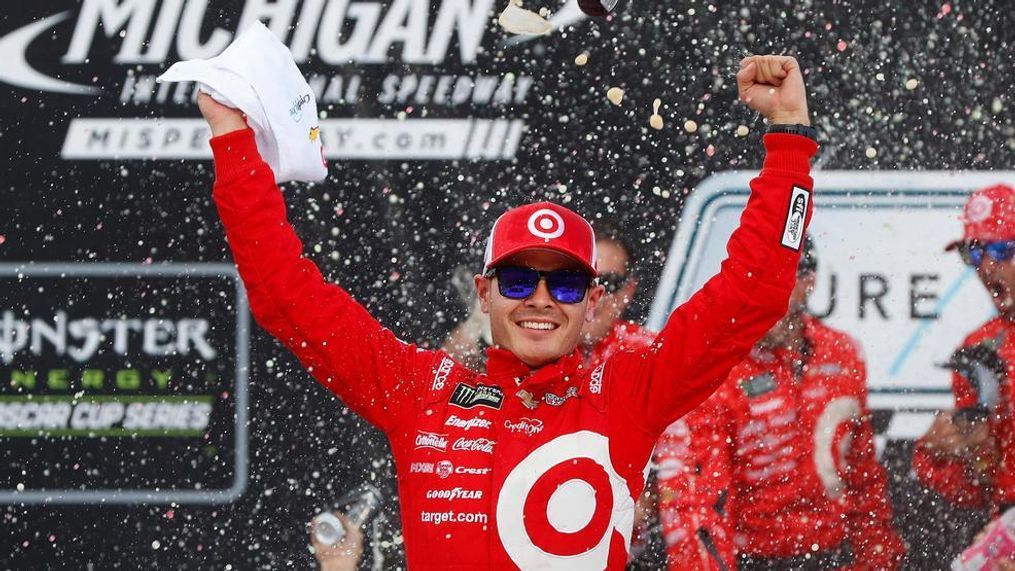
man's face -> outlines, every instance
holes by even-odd
[[[993,303],[1000,316],[1009,321],[1015,321],[1015,259],[1007,261],[995,261],[989,256],[984,256],[983,260],[977,269],[978,276],[990,295]]]
[[[590,287],[582,301],[574,304],[560,303],[551,296],[545,280],[540,280],[535,292],[525,300],[515,300],[502,296],[497,286],[497,278],[477,275],[475,281],[482,311],[489,314],[493,344],[510,351],[524,363],[533,368],[544,366],[572,352],[577,345],[583,324],[591,319],[603,292],[601,286]],[[522,266],[545,272],[557,270],[581,270],[581,266],[569,257],[550,250],[526,250],[504,261],[500,266]]]
[[[633,298],[638,282],[628,274],[628,265],[629,261],[624,249],[612,240],[597,241],[597,261],[598,269],[601,279],[610,276],[617,278],[628,278],[620,288],[612,292],[604,294],[601,302],[598,306],[591,321],[587,323],[582,332],[583,342],[587,345],[594,345],[607,336],[612,329],[616,321],[620,319]]]
[[[759,343],[762,347],[773,348],[784,345],[797,333],[793,328],[800,327],[802,318],[807,309],[806,302],[815,285],[815,275],[812,271],[798,277],[789,300],[787,314],[769,330]]]

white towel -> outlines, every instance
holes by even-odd
[[[277,181],[319,181],[328,176],[320,134],[316,100],[312,91],[297,67],[291,53],[285,45],[261,23],[257,22],[242,33],[219,56],[206,60],[192,60],[177,62],[158,78],[159,82],[194,81],[218,102],[244,112],[255,134],[257,146],[263,158],[273,171]]]

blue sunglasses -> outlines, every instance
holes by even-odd
[[[975,242],[969,242],[958,245],[958,249],[963,262],[974,267],[979,267],[986,256],[997,262],[1006,262],[1011,260],[1015,255],[1015,241],[998,241],[985,243]]]
[[[536,290],[540,281],[545,280],[551,297],[559,303],[570,304],[580,303],[584,298],[593,278],[588,274],[580,271],[560,270],[545,272],[526,267],[516,266],[506,266],[491,269],[486,273],[487,277],[496,276],[498,283],[498,289],[501,295],[511,300],[523,300],[529,298]]]

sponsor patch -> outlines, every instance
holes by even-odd
[[[566,389],[563,396],[557,395],[553,393],[549,393],[544,394],[543,400],[547,405],[554,406],[561,406],[570,398],[577,396],[577,388],[572,386]]]
[[[469,500],[471,499],[478,500],[483,498],[483,490],[471,490],[458,487],[449,489],[429,490],[426,493],[426,499],[442,499],[450,501],[461,500]]]
[[[517,421],[505,420],[504,426],[510,431],[525,434],[531,436],[539,433],[543,430],[544,426],[542,421],[537,419],[531,419],[523,417]]]
[[[782,236],[781,244],[796,251],[799,251],[804,237],[804,226],[810,195],[808,190],[798,186],[794,186],[791,195]]]
[[[596,368],[591,375],[589,389],[592,394],[600,394],[602,387],[602,381],[605,365],[605,363]]]
[[[417,449],[424,448],[428,448],[440,451],[447,451],[448,442],[447,435],[421,431],[417,433],[415,441],[415,446]]]
[[[435,467],[433,463],[419,462],[413,462],[410,467],[410,473],[421,473],[425,474],[429,473],[433,473]]]
[[[489,474],[492,470],[492,468],[486,467],[480,468],[476,468],[461,466],[459,466],[454,469],[454,474],[467,475],[485,475]]]
[[[452,463],[447,460],[443,460],[438,463],[436,469],[436,473],[441,479],[445,479],[451,474],[454,467]]]
[[[452,449],[458,451],[474,451],[483,452],[489,454],[493,454],[494,441],[484,438],[470,439],[460,438],[455,441]]]
[[[745,379],[740,382],[740,386],[743,391],[748,397],[753,398],[775,390],[776,386],[774,375],[771,373],[764,373],[759,375]]]
[[[448,426],[462,429],[466,431],[475,428],[489,429],[492,425],[492,421],[481,418],[462,419],[455,415],[451,415],[444,424]]]
[[[435,374],[432,386],[432,390],[436,392],[442,390],[453,367],[453,360],[444,356]]]
[[[467,409],[478,406],[482,406],[494,409],[500,409],[503,399],[503,392],[499,387],[480,384],[476,386],[470,385],[466,383],[458,383],[449,401],[450,404]]]

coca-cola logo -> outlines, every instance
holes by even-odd
[[[453,450],[483,452],[492,455],[495,442],[485,438],[470,439],[464,438],[458,438],[455,442],[452,448]]]

